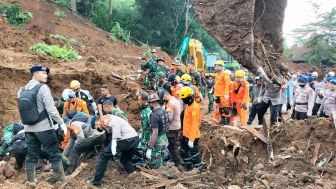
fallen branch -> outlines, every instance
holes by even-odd
[[[160,183],[156,184],[146,187],[144,188],[147,189],[156,189],[162,187],[168,186],[174,184],[188,180],[199,177],[203,175],[205,175],[208,173],[203,173],[195,175],[185,177],[180,179],[168,180],[161,181]]]
[[[311,161],[312,166],[315,166],[316,164],[317,158],[318,160],[318,155],[320,147],[320,144],[322,143],[319,142],[315,144],[315,147]]]

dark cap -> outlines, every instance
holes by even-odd
[[[148,101],[150,103],[154,102],[159,101],[161,100],[157,94],[155,93],[154,93],[150,95]]]
[[[30,68],[30,73],[33,74],[34,72],[41,71],[46,71],[48,75],[50,71],[48,67],[40,65],[36,65]]]

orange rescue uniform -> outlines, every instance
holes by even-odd
[[[89,115],[89,112],[85,101],[81,99],[77,98],[75,98],[75,103],[73,104],[71,100],[70,107],[70,109],[69,106],[69,100],[64,103],[63,114],[63,116],[67,116],[67,113],[68,109],[70,110],[74,110],[76,106],[76,111],[78,112],[82,112],[86,114],[87,115]]]
[[[214,96],[215,98],[218,97],[220,98],[220,103],[216,103],[216,111],[212,120],[212,125],[216,124],[221,118],[221,114],[219,108],[229,107],[230,105],[230,86],[231,80],[230,82],[230,77],[229,73],[228,73],[223,70],[221,72],[216,74],[215,80],[214,91]],[[229,97],[226,99],[223,97],[225,96]]]
[[[188,106],[185,108],[183,125],[183,133],[182,131],[183,136],[187,138],[191,141],[195,141],[195,139],[200,138],[201,134],[200,130],[201,120],[201,109],[199,103],[198,103],[194,101],[190,106]]]
[[[243,127],[247,125],[247,120],[248,116],[247,114],[247,110],[249,106],[250,101],[249,92],[249,83],[245,80],[244,80],[239,83],[237,82],[233,82],[232,97],[232,102],[235,102],[236,104],[237,112],[240,118],[240,121]],[[246,108],[246,110],[242,108],[242,104],[245,104]]]

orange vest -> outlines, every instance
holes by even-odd
[[[237,103],[246,103],[248,105],[250,100],[249,93],[249,83],[245,80],[244,80],[240,82],[242,83],[233,82],[232,95],[233,93],[233,101]],[[236,93],[237,92],[239,93]]]
[[[215,97],[219,96],[220,97],[224,97],[225,95],[229,95],[230,76],[229,74],[222,70],[221,72],[216,74],[214,89],[214,95]]]
[[[69,100],[64,103],[63,114],[63,116],[67,116],[67,113],[68,109],[70,110],[74,110],[76,106],[76,111],[78,112],[82,112],[86,114],[87,115],[89,115],[89,112],[85,101],[81,99],[77,98],[75,98],[75,104],[71,103],[70,104],[70,108],[68,108],[69,106]]]
[[[188,106],[185,108],[183,126],[183,136],[187,137],[189,140],[194,141],[195,141],[196,138],[200,138],[201,134],[200,132],[201,118],[201,110],[200,106],[197,102],[193,102],[190,106]]]

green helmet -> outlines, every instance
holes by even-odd
[[[165,74],[161,71],[160,70],[157,74],[157,77],[160,78],[165,78]]]
[[[165,62],[164,58],[161,56],[160,56],[156,58],[157,63],[158,61],[162,61]]]

